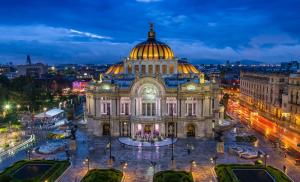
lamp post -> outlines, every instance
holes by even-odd
[[[213,163],[215,168],[217,164],[217,159],[218,157],[216,155],[210,158],[212,165]]]
[[[107,111],[109,122],[109,163],[111,166],[113,162],[112,159],[112,149],[111,151],[112,147],[111,149],[112,145],[112,141],[111,130],[111,122],[110,111],[110,107]]]
[[[121,161],[120,163],[121,165],[121,169],[123,173],[124,171],[127,167],[128,165],[126,161]]]
[[[89,158],[90,157],[85,157],[87,158],[83,161],[84,162],[82,163],[87,165],[87,170],[89,171],[90,166],[89,161],[90,163]]]
[[[29,148],[27,151],[28,156],[28,160],[30,160],[31,156],[30,154],[31,152]]]
[[[267,154],[263,154],[260,156],[264,158],[264,164],[266,168],[267,166],[267,158],[269,158],[269,155]]]
[[[7,114],[9,109],[10,109],[10,105],[9,104],[5,104],[4,106],[3,117],[5,118]]]
[[[18,103],[16,107],[17,109],[17,113],[21,107],[20,103],[19,105]]]
[[[190,163],[190,171],[192,174],[193,167],[196,167],[196,161],[195,160],[191,160]]]
[[[174,127],[176,126],[173,126],[172,131],[171,139],[172,145],[170,146],[172,146],[171,161],[172,166],[173,168],[175,164],[174,155]],[[172,104],[171,110],[172,118],[172,124],[174,124],[174,116],[173,109],[174,105]]]
[[[47,108],[45,107],[43,108],[44,114],[44,121],[46,118],[46,114]]]

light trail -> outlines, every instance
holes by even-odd
[[[249,125],[254,129],[258,131],[270,139],[273,140],[279,139],[285,146],[293,149],[299,152],[300,152],[300,147],[297,146],[300,142],[300,135],[297,133],[283,127],[279,125],[275,122],[273,122],[266,118],[258,114],[257,112],[253,111],[252,112],[247,108],[231,100],[229,100],[228,104],[228,108],[230,108],[226,111],[231,115],[239,116],[238,117],[242,122],[247,124]]]

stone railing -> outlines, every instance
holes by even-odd
[[[31,135],[29,139],[20,144],[6,150],[0,153],[0,161],[4,159],[5,157],[14,155],[17,152],[30,146],[35,140],[35,135]]]

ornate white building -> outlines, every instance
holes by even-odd
[[[175,137],[207,137],[211,136],[213,132],[213,128],[223,116],[219,109],[220,91],[218,84],[211,77],[209,81],[205,80],[204,75],[192,65],[185,61],[174,57],[174,53],[169,46],[156,40],[152,24],[151,24],[147,40],[135,46],[132,50],[129,57],[123,60],[123,62],[111,66],[105,74],[100,76],[99,80],[91,82],[86,91],[86,113],[89,131],[98,136],[109,135],[111,125],[111,131],[113,136],[141,137],[146,136],[156,137],[160,136],[165,137],[171,136],[173,133]]]

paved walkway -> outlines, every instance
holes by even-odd
[[[113,138],[112,143],[112,154],[115,158],[115,161],[113,165],[114,168],[120,169],[120,165],[122,161],[126,161],[128,163],[128,167],[124,170],[126,181],[131,182],[147,182],[152,181],[153,175],[153,168],[151,165],[151,161],[156,162],[155,172],[170,169],[171,167],[171,146],[142,148],[143,147],[124,146],[119,142],[117,138]],[[180,139],[174,144],[174,153],[176,164],[176,170],[190,170],[190,161],[195,160],[197,164],[192,170],[196,181],[213,181],[214,179],[212,171],[212,165],[210,162],[210,157],[214,155],[216,144],[213,140]],[[84,158],[89,157],[90,161],[89,168],[108,168],[109,151],[105,150],[108,141],[108,137],[91,137],[87,138],[82,131],[83,136],[77,137],[78,150],[74,155],[72,160],[73,166],[60,181],[63,182],[67,182],[80,181],[87,171],[87,165],[83,164]],[[188,144],[194,145],[194,148],[189,155],[186,149]]]

